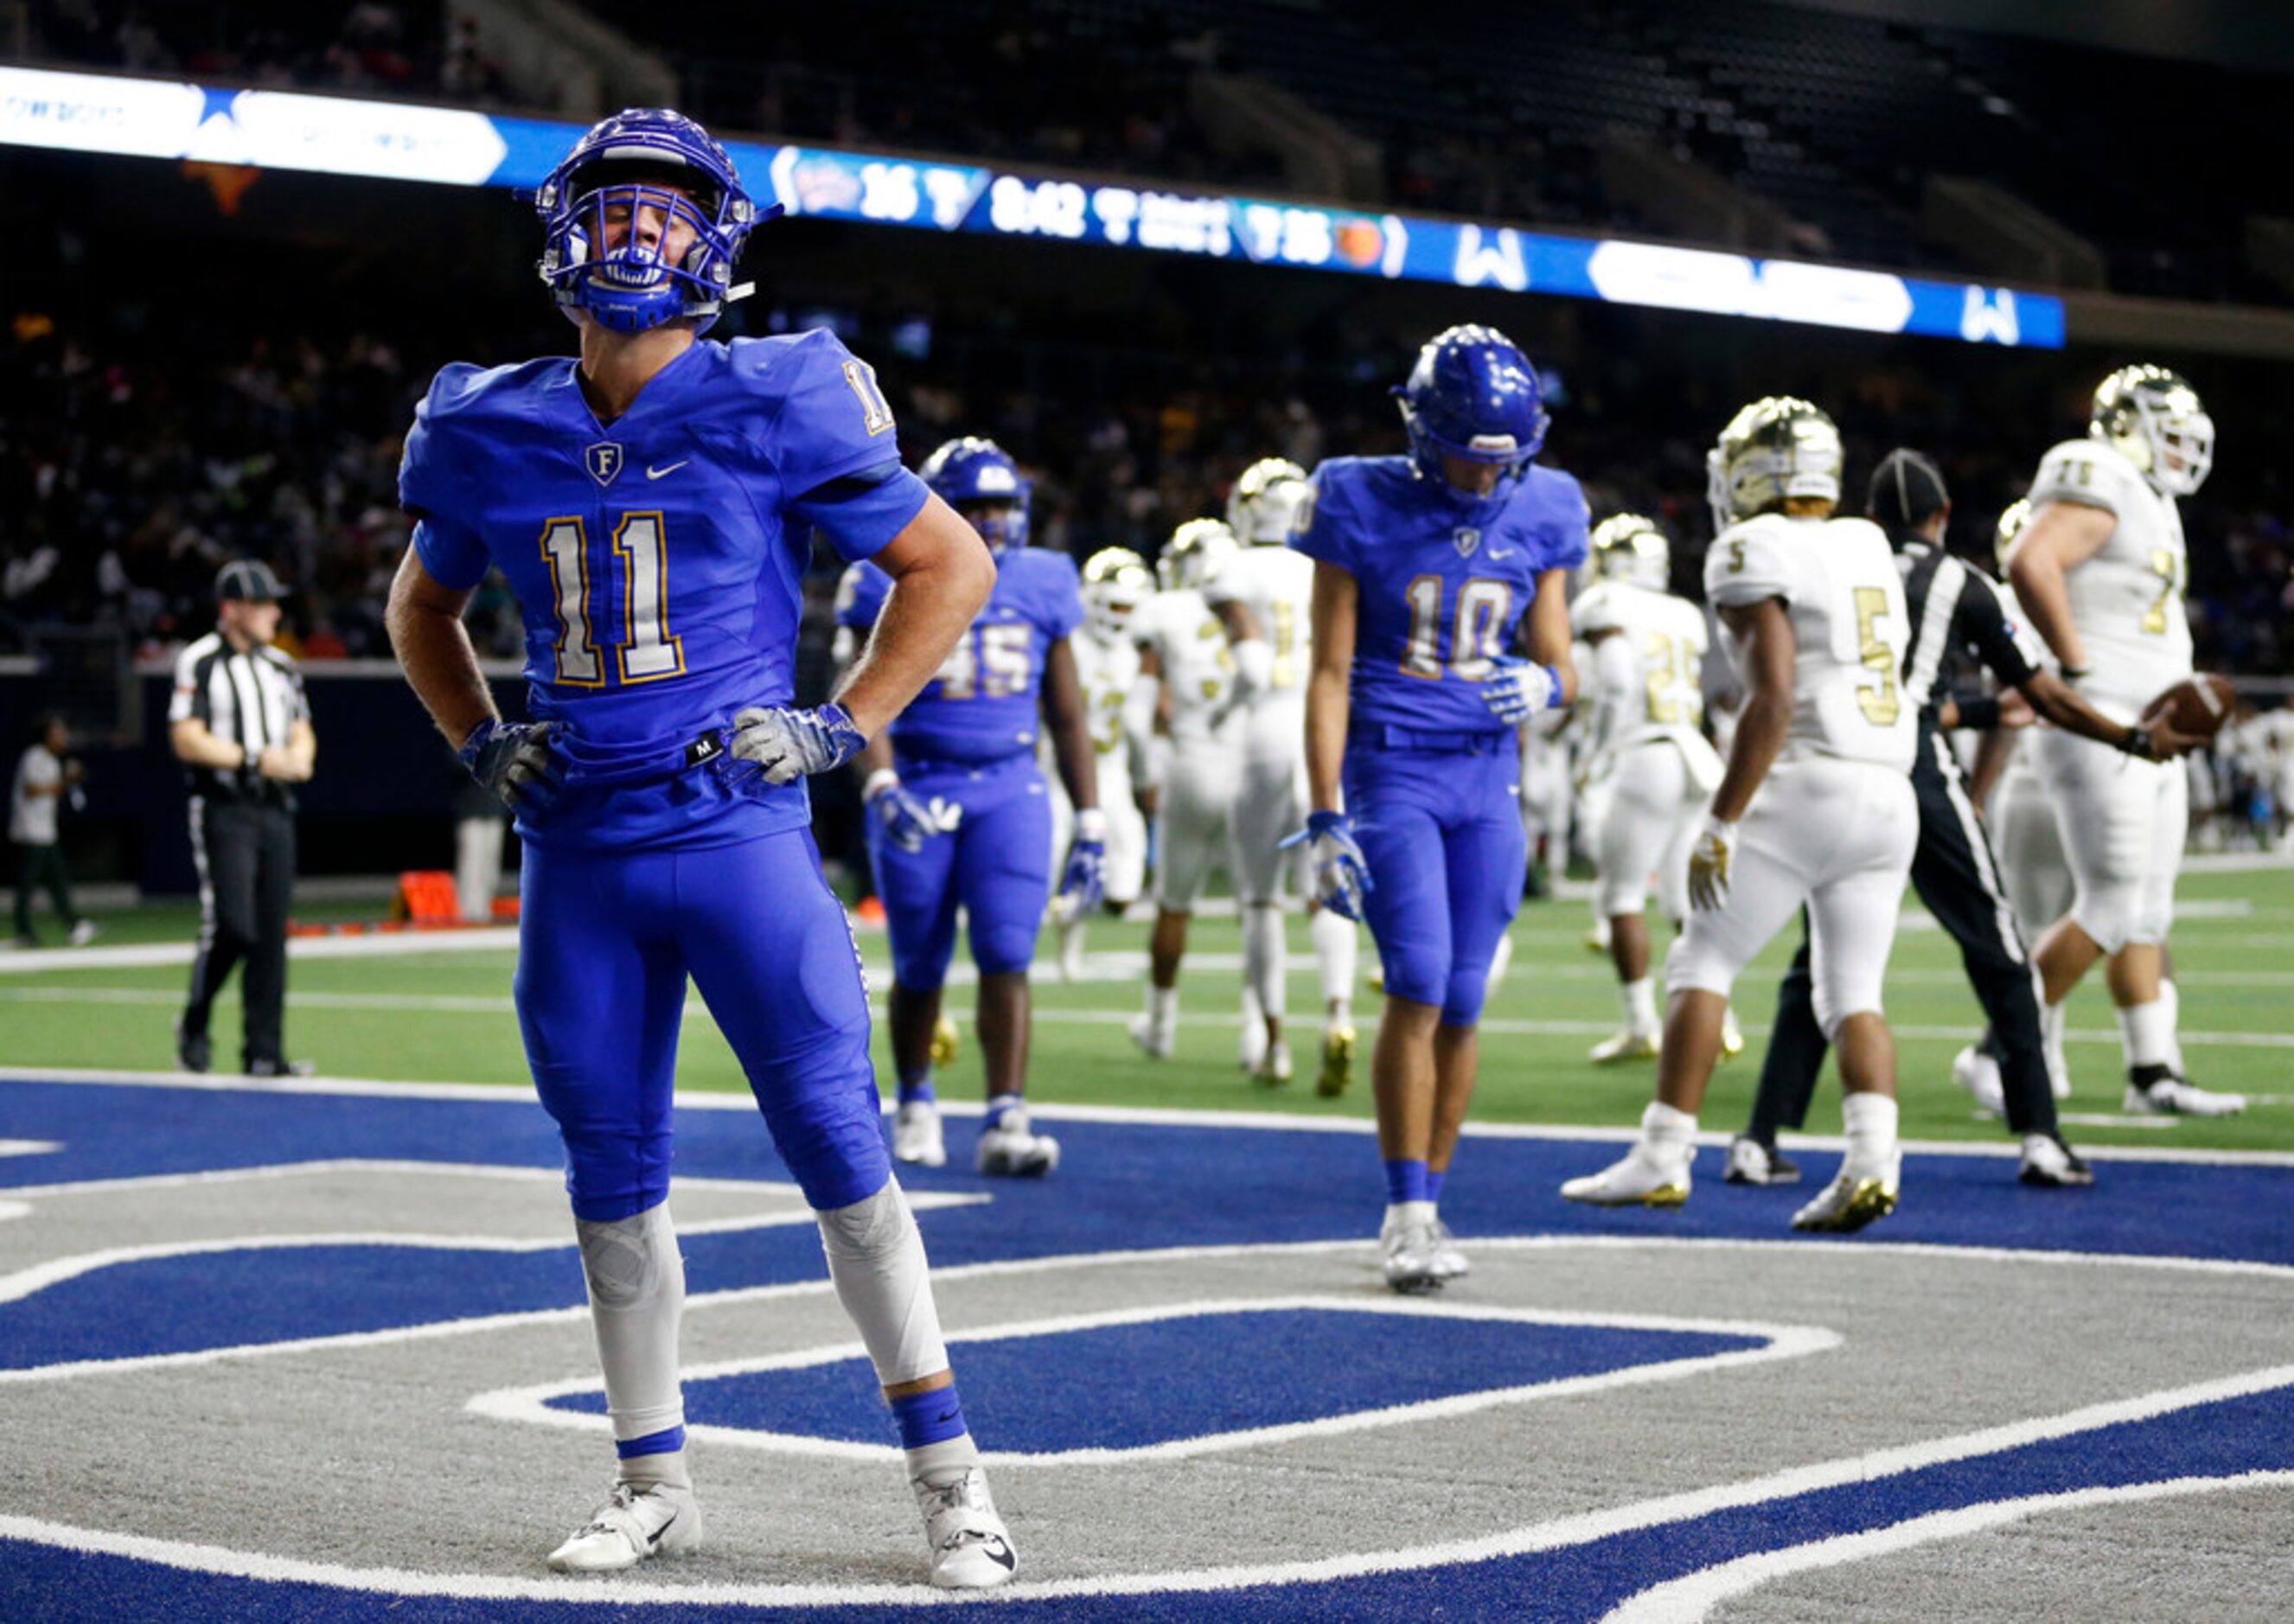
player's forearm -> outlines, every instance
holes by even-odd
[[[1527,617],[1527,642],[1531,659],[1553,670],[1558,684],[1553,705],[1563,708],[1574,702],[1580,690],[1574,663],[1574,637],[1569,622],[1565,571],[1555,569],[1540,575],[1536,597]]]
[[[1350,714],[1350,697],[1346,672],[1318,664],[1310,679],[1306,702],[1306,751],[1312,807],[1318,811],[1333,811],[1338,807],[1340,780]]]
[[[1079,674],[1070,642],[1061,638],[1047,653],[1045,674],[1045,714],[1051,735],[1058,770],[1073,807],[1079,811],[1097,807],[1096,762],[1089,734],[1087,714]]]
[[[293,728],[286,748],[296,772],[303,779],[309,779],[314,770],[316,747],[315,730],[308,722],[297,722]]]
[[[895,578],[874,629],[834,695],[864,736],[873,739],[901,713],[941,667],[994,589],[995,567],[984,546],[968,550],[955,550],[914,563]]]
[[[2054,673],[2039,671],[2020,689],[2038,715],[2060,727],[2089,739],[2116,746],[2120,745],[2128,732],[2127,724],[2114,721],[2098,711]]]
[[[1782,750],[1793,715],[1794,701],[1791,691],[1760,690],[1750,696],[1738,720],[1724,775],[1713,796],[1709,815],[1719,821],[1733,824],[1738,822]]]
[[[394,652],[416,694],[450,744],[459,749],[481,722],[500,717],[460,614],[417,600],[404,587],[403,573],[386,611],[386,627]]]

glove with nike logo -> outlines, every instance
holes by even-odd
[[[1500,657],[1494,663],[1496,669],[1483,685],[1483,698],[1489,709],[1507,723],[1517,725],[1558,703],[1562,689],[1556,667],[1536,664],[1517,657]]]
[[[941,832],[941,823],[932,808],[906,787],[891,769],[881,769],[870,775],[864,788],[864,804],[886,839],[901,851],[912,853],[921,851],[926,840]]]
[[[785,706],[744,708],[735,714],[731,752],[736,757],[754,763],[769,783],[780,785],[841,765],[860,753],[867,742],[842,706],[833,702],[806,710]]]
[[[1063,926],[1082,917],[1099,905],[1105,893],[1105,846],[1107,822],[1105,812],[1097,808],[1083,808],[1076,812],[1075,828],[1059,889],[1056,909],[1058,922]]]
[[[555,723],[507,723],[487,717],[470,732],[457,755],[476,781],[514,812],[539,814],[546,810],[564,785],[564,763],[549,745]]]
[[[1305,842],[1308,848],[1315,901],[1341,917],[1358,923],[1363,918],[1363,901],[1374,888],[1363,853],[1351,833],[1346,817],[1334,811],[1315,811],[1309,815],[1306,828],[1280,843],[1280,849],[1290,849]]]

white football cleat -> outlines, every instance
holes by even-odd
[[[1273,1089],[1286,1086],[1292,1080],[1293,1067],[1291,1053],[1287,1042],[1273,1042],[1267,1046],[1257,1065],[1252,1070],[1253,1081]]]
[[[1959,1050],[1952,1064],[1952,1080],[1970,1094],[1980,1110],[1994,1117],[2005,1117],[2004,1088],[2001,1071],[1997,1060],[1974,1045]]]
[[[1268,1053],[1269,1042],[1263,1018],[1254,1018],[1246,1013],[1240,1030],[1238,1047],[1238,1063],[1241,1070],[1257,1075]]]
[[[1654,1060],[1659,1053],[1659,1034],[1626,1029],[1592,1047],[1588,1055],[1595,1065],[1610,1065],[1641,1060]]]
[[[1389,1224],[1382,1228],[1383,1269],[1386,1283],[1396,1293],[1415,1293],[1440,1289],[1445,1278],[1438,1261],[1439,1243],[1436,1224],[1425,1222]]]
[[[1802,1178],[1798,1165],[1773,1146],[1761,1143],[1749,1135],[1738,1135],[1730,1142],[1723,1182],[1761,1187],[1797,1184]]]
[[[911,1483],[924,1519],[933,1585],[947,1589],[983,1589],[1007,1583],[1016,1572],[1016,1555],[1006,1527],[994,1507],[982,1468],[973,1465],[938,1487],[921,1478]]]
[[[83,918],[74,924],[69,934],[69,944],[74,948],[87,945],[102,934],[101,928],[94,920]]]
[[[2186,1115],[2195,1117],[2220,1117],[2243,1113],[2248,1103],[2244,1096],[2204,1089],[2172,1075],[2152,1084],[2147,1090],[2130,1082],[2125,1091],[2121,1112],[2130,1115]]]
[[[1171,1024],[1159,1022],[1151,1015],[1142,1013],[1132,1017],[1127,1026],[1128,1034],[1143,1052],[1151,1058],[1167,1059],[1173,1056],[1175,1047],[1175,1034]]]
[[[2095,1181],[2091,1167],[2056,1135],[2032,1133],[2022,1136],[2019,1170],[2019,1181],[2039,1187],[2076,1188],[2091,1187]]]
[[[1838,1175],[1816,1197],[1795,1213],[1791,1226],[1797,1230],[1844,1233],[1857,1231],[1893,1212],[1899,1204],[1900,1162],[1883,1175],[1855,1176],[1843,1172]]]
[[[617,1484],[609,1498],[592,1514],[590,1520],[549,1555],[548,1566],[557,1572],[606,1572],[625,1569],[652,1556],[688,1555],[699,1548],[704,1530],[694,1491],[661,1483],[644,1488],[627,1482]]]
[[[1037,1178],[1046,1176],[1057,1168],[1061,1147],[1055,1137],[1034,1132],[1025,1106],[1015,1106],[1006,1110],[995,1126],[984,1128],[980,1136],[976,1154],[976,1170],[983,1175],[997,1177]]]
[[[1559,1191],[1566,1200],[1603,1206],[1636,1205],[1668,1208],[1682,1206],[1690,1195],[1692,1155],[1662,1164],[1649,1155],[1645,1147],[1638,1143],[1625,1157],[1599,1172],[1566,1181]]]
[[[1431,1226],[1434,1245],[1430,1259],[1437,1279],[1444,1282],[1461,1277],[1471,1271],[1470,1260],[1464,1254],[1449,1228],[1436,1217]]]
[[[895,1161],[933,1168],[945,1166],[947,1160],[943,1127],[936,1103],[919,1099],[898,1106],[892,1130],[892,1154]]]

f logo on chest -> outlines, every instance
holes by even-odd
[[[609,486],[622,469],[625,460],[622,446],[619,443],[601,442],[588,445],[584,454],[585,464],[590,474],[601,487]]]
[[[1482,533],[1477,527],[1461,526],[1453,533],[1453,544],[1460,558],[1470,558],[1478,551],[1482,541]]]

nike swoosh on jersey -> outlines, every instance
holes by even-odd
[[[1506,549],[1502,550],[1493,547],[1488,552],[1488,556],[1493,561],[1512,557],[1517,550]]]
[[[660,478],[687,465],[691,460],[687,459],[661,468],[647,467],[647,474],[649,480]]]

